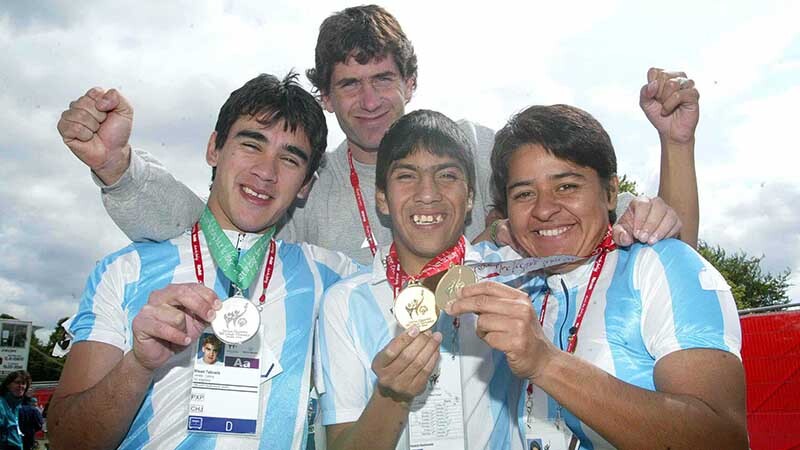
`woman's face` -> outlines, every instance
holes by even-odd
[[[24,378],[20,376],[14,380],[8,385],[8,389],[11,394],[16,397],[22,397],[24,394],[28,386]]]
[[[596,171],[556,157],[539,145],[531,144],[517,149],[509,160],[509,174],[506,192],[511,229],[515,239],[529,256],[542,257],[556,255],[588,256],[603,237],[608,227],[608,211],[616,206],[617,177],[611,180],[611,195],[607,194]]]

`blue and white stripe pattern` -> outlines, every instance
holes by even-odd
[[[686,349],[716,349],[732,353],[740,357],[741,335],[736,307],[729,287],[719,272],[692,249],[680,241],[669,239],[650,246],[638,244],[609,253],[579,331],[576,355],[618,378],[643,389],[654,390],[653,372],[657,361],[670,353]],[[542,330],[556,346],[564,349],[587,285],[593,260],[565,274],[549,276],[546,285],[540,279],[527,286],[537,313],[541,310],[544,293],[549,287],[550,293]],[[560,413],[573,433],[580,439],[581,449],[613,448],[609,443],[565,409]],[[539,388],[534,387],[533,410],[537,420],[554,420],[558,413],[558,404]],[[523,398],[519,404],[518,414],[522,431],[526,418]]]
[[[262,384],[259,438],[192,433],[186,431],[195,347],[191,345],[158,370],[128,433],[119,449],[305,449],[311,368],[313,331],[323,290],[344,276],[356,271],[359,267],[344,255],[305,244],[294,244],[277,241],[275,268],[268,289],[262,314],[265,342],[279,359],[283,372]],[[89,279],[79,310],[69,329],[77,341],[95,341],[110,344],[126,352],[132,348],[131,323],[152,292],[171,283],[196,283],[190,239],[187,234],[163,243],[135,243],[101,261]],[[200,237],[206,285],[212,287],[221,299],[227,298],[230,283],[216,267],[205,243],[205,237]],[[263,268],[244,295],[256,301],[261,294]],[[240,246],[244,252],[258,240],[259,235],[245,235]],[[225,231],[229,238],[236,243],[238,232]]]
[[[393,292],[387,281],[383,261],[387,253],[385,249],[376,255],[372,267],[338,283],[327,291],[320,311],[319,330],[319,341],[322,375],[325,392],[320,397],[323,425],[338,424],[356,421],[368,403],[376,385],[376,377],[371,368],[373,358],[395,337],[404,331],[390,311],[393,303]],[[463,315],[458,329],[465,429],[468,449],[522,449],[518,426],[514,410],[519,398],[521,382],[512,375],[503,353],[493,350],[477,337],[475,330],[476,315]],[[477,246],[466,245],[466,263],[491,262],[519,258],[510,248],[497,249],[484,243]],[[436,326],[445,335],[442,345],[452,345],[446,336],[453,334],[452,319],[443,314]],[[407,427],[400,438],[396,449],[408,449]]]

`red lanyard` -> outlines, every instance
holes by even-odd
[[[608,230],[602,241],[589,256],[590,257],[597,255],[597,259],[595,260],[586,291],[574,323],[570,330],[570,334],[566,351],[571,354],[575,352],[577,344],[577,335],[580,328],[594,288],[604,265],[607,253],[614,250],[616,246],[612,238],[610,225]],[[542,326],[550,293],[549,288],[544,298],[539,316],[540,327]],[[532,395],[533,391],[533,384],[528,381],[527,392],[528,396]]]
[[[601,242],[590,255],[590,257],[597,255],[597,259],[595,260],[589,280],[580,308],[576,316],[575,322],[569,331],[568,344],[566,351],[569,353],[574,353],[577,345],[577,336],[594,289],[603,267],[608,252],[613,251],[616,247],[613,241],[610,226],[605,236]],[[539,317],[540,325],[544,324],[543,323],[550,291],[548,290],[543,301]]]
[[[360,217],[366,238],[373,256],[377,253],[377,246],[369,222],[365,205],[361,191],[358,175],[355,169],[350,148],[347,149],[347,154],[350,170],[350,178],[359,211]]]
[[[204,284],[204,272],[199,237],[199,224],[195,223],[192,229],[191,236],[191,240],[193,255],[195,272],[198,283]],[[264,304],[266,291],[270,281],[273,272],[276,252],[276,244],[274,239],[271,238],[269,252],[267,258],[267,262],[263,278],[262,289],[262,293],[259,299],[259,304]]]
[[[400,265],[399,258],[396,251],[395,244],[390,247],[389,255],[387,257],[387,279],[392,287],[395,298],[405,282],[430,277],[446,270],[453,264],[462,264],[465,257],[465,250],[466,246],[464,237],[462,235],[455,245],[447,249],[425,264],[419,274],[414,277],[409,276]]]

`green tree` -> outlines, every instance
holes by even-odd
[[[789,268],[776,275],[769,273],[763,273],[760,264],[764,256],[758,257],[751,256],[742,251],[735,253],[729,254],[719,246],[712,246],[700,240],[697,251],[721,273],[730,286],[738,308],[742,309],[778,305],[788,303],[787,290],[789,286],[788,280],[790,273]]]
[[[628,192],[638,197],[640,194],[637,189],[637,185],[636,181],[629,179],[626,175],[622,175],[619,179],[619,192]]]

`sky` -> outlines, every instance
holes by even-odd
[[[476,4],[403,0],[380,3],[397,18],[414,44],[419,63],[418,88],[407,110],[422,108],[438,110],[455,119],[469,119],[497,130],[513,114],[532,104],[570,103],[591,112],[606,127],[615,146],[621,172],[637,182],[641,192],[657,194],[659,163],[659,138],[637,105],[649,66],[685,71],[700,89],[701,118],[697,133],[696,159],[700,198],[700,238],[729,251],[764,256],[762,267],[770,272],[792,271],[789,299],[800,302],[800,216],[794,208],[800,204],[796,131],[800,93],[800,5],[796,2],[672,2],[604,1],[582,2],[498,1]],[[313,64],[313,51],[320,22],[329,14],[355,4],[332,1],[139,1],[89,2],[27,0],[0,3],[0,233],[0,311],[51,330],[59,318],[75,313],[89,273],[100,258],[126,245],[128,241],[107,216],[88,170],[63,144],[55,128],[61,111],[91,87],[118,88],[135,107],[132,145],[150,151],[196,193],[207,193],[210,171],[204,161],[205,146],[220,107],[231,91],[259,73],[285,74],[290,68],[302,73]],[[344,138],[333,115],[328,114],[330,149]]]

